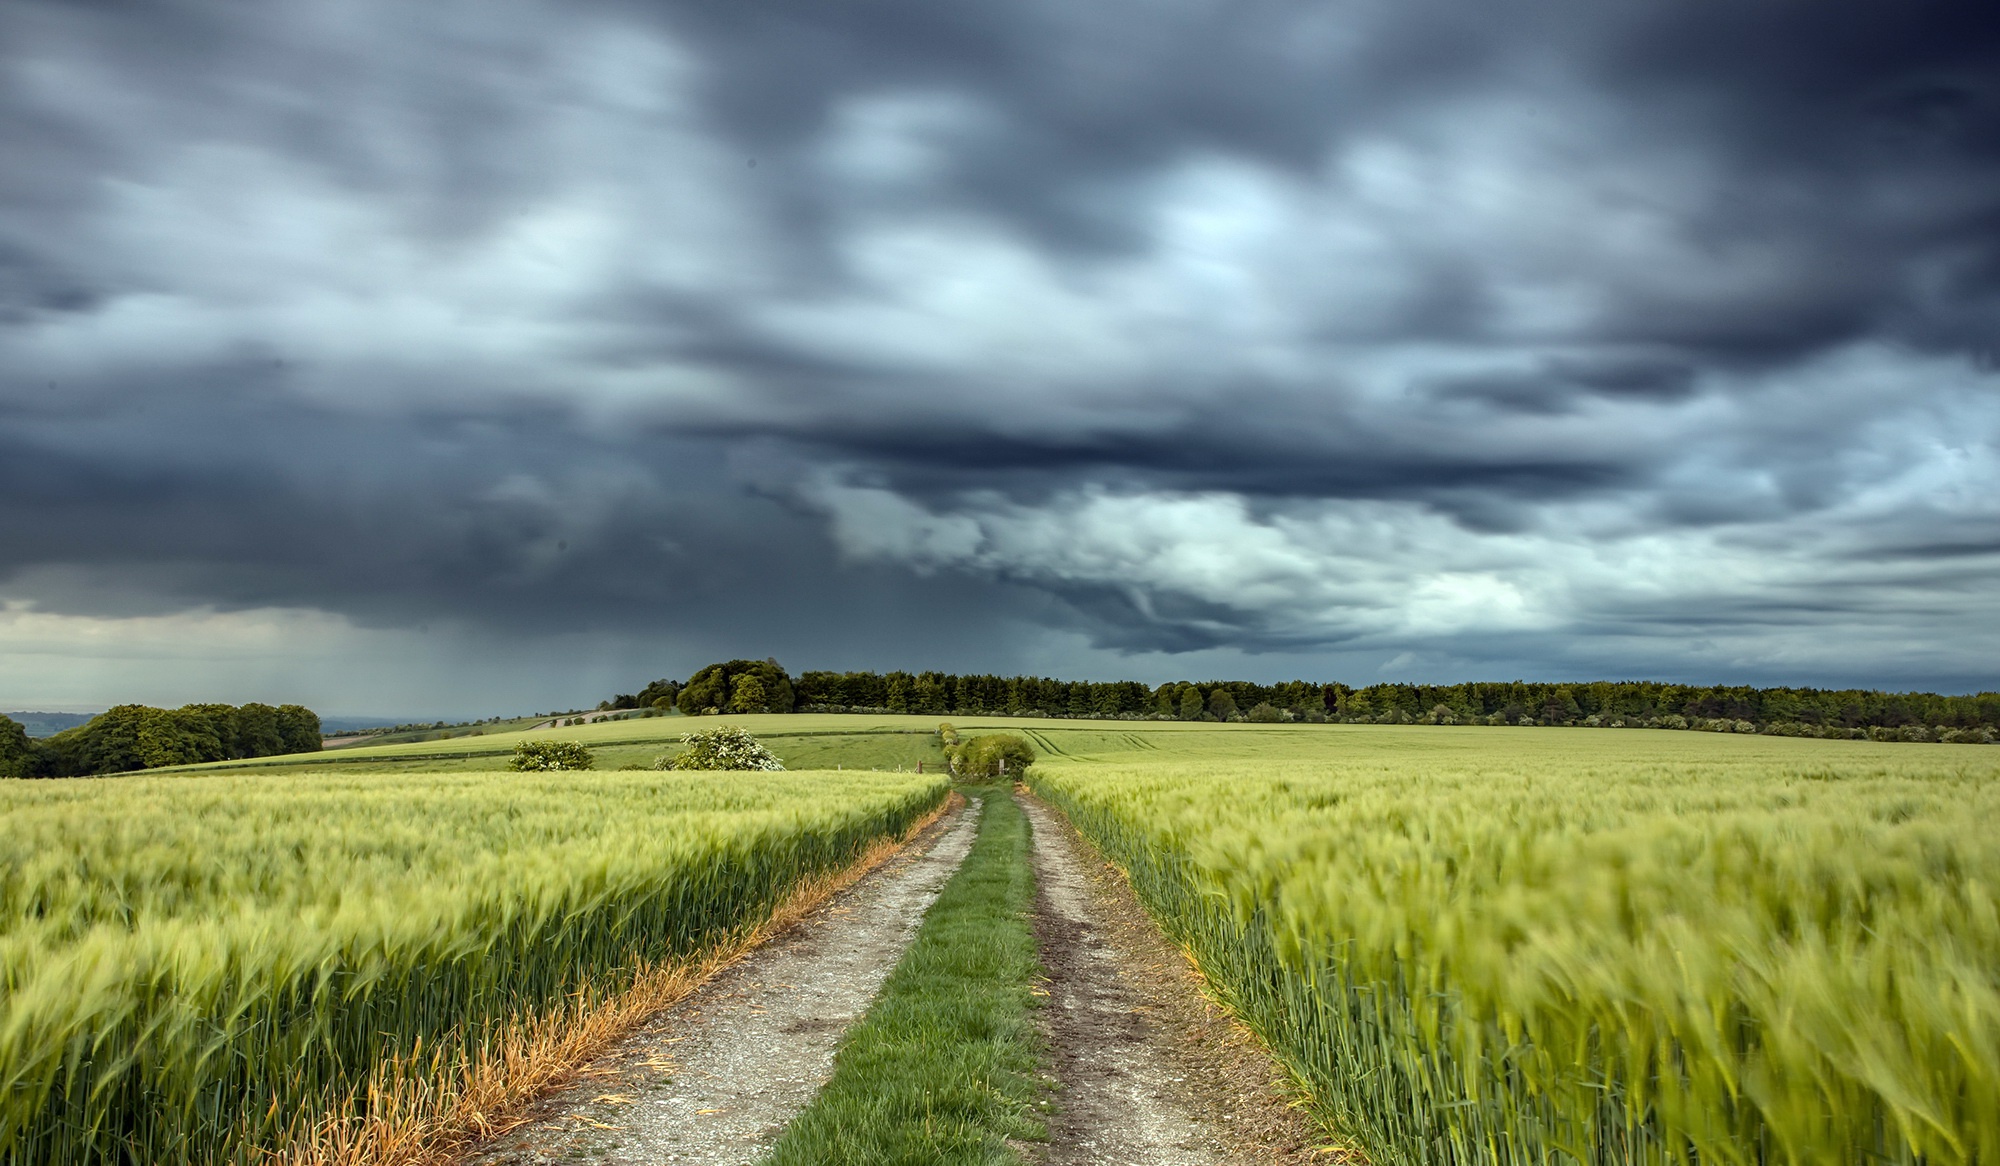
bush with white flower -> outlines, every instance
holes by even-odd
[[[736,725],[684,733],[680,739],[686,747],[680,754],[660,757],[655,763],[654,769],[696,770],[783,771],[781,761],[745,730]]]
[[[517,745],[510,764],[512,769],[519,771],[547,771],[588,770],[594,767],[594,759],[590,750],[581,744],[573,741],[539,739],[523,741]]]

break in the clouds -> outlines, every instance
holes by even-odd
[[[717,656],[775,654],[794,666],[935,666],[1166,678],[1223,671],[1336,678],[1602,675],[1991,688],[2000,620],[2000,22],[1978,3],[1101,4],[333,2],[118,4],[19,0],[0,11],[0,705],[284,696],[339,711],[465,711],[565,704]]]

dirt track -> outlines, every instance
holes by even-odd
[[[575,1085],[538,1103],[529,1123],[464,1159],[465,1166],[552,1166],[556,1163],[748,1165],[757,1161],[827,1079],[838,1039],[865,1011],[941,889],[965,858],[977,827],[976,806],[934,824],[904,852],[653,1021],[584,1073]],[[1124,880],[1058,813],[1030,795],[1016,795],[1033,824],[1037,896],[1035,928],[1048,978],[1042,1021],[1049,1044],[1054,1105],[1048,1144],[1021,1147],[1038,1166],[1287,1166],[1359,1159],[1314,1157],[1312,1129],[1290,1104],[1283,1075],[1248,1034],[1202,994],[1199,978],[1141,909]]]
[[[466,1158],[467,1166],[545,1166],[555,1163],[734,1165],[754,1163],[793,1116],[808,1104],[830,1072],[835,1047],[846,1028],[864,1012],[913,936],[925,912],[969,851],[979,815],[970,807],[936,824],[901,854],[667,1011],[592,1067],[577,1084],[538,1103],[531,1122]]]

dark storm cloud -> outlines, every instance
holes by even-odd
[[[981,617],[1072,637],[1078,670],[1133,652],[1399,653],[1434,667],[1677,667],[1964,678],[2000,636],[1988,575],[2000,428],[2000,22],[1978,4],[1196,4],[640,3],[86,5],[25,0],[0,12],[0,157],[0,244],[0,600],[79,615],[301,607],[392,628],[450,615],[494,630],[650,627],[726,651],[815,650],[858,664],[973,654]]]
[[[1670,208],[1693,246],[1772,248],[1789,268],[1750,290],[1754,304],[1711,284],[1681,298],[1621,285],[1631,273],[1597,270],[1615,317],[1596,322],[1594,338],[1673,345],[1716,359],[1783,357],[1898,323],[1913,334],[1911,267],[1928,259],[1955,269],[1954,293],[1990,291],[2000,240],[1992,230],[2000,116],[2000,20],[1973,3],[1801,8],[1772,2],[1715,11],[1679,5],[1504,5],[1475,12],[1442,5],[1183,5],[1172,9],[1034,4],[998,9],[909,4],[652,7],[664,26],[693,39],[713,63],[706,86],[721,131],[766,154],[810,150],[845,98],[904,87],[970,94],[987,116],[952,141],[934,195],[1002,217],[1064,249],[1113,240],[1138,249],[1148,242],[1132,222],[1132,186],[1187,155],[1213,151],[1313,176],[1329,154],[1362,137],[1400,131],[1453,104],[1519,100],[1552,125],[1572,114],[1563,99],[1590,101],[1628,136],[1581,144],[1615,167],[1620,156],[1687,150],[1716,170],[1705,196]],[[1431,336],[1475,287],[1441,298],[1442,318],[1414,317],[1403,326]],[[824,185],[791,197],[824,205],[851,195]],[[1476,283],[1506,275],[1455,264],[1447,270]]]
[[[193,588],[179,599],[242,607],[302,601],[399,622],[422,615],[446,595],[461,613],[519,622],[546,608],[587,624],[628,624],[632,614],[604,603],[652,605],[669,596],[694,609],[774,598],[797,573],[825,566],[828,553],[784,513],[730,489],[716,450],[665,440],[640,450],[586,440],[533,415],[428,418],[388,431],[365,419],[278,408],[245,414],[194,390],[80,432],[65,426],[61,441],[35,442],[50,426],[22,425],[4,446],[4,482],[9,497],[0,567],[20,571],[40,561],[132,567],[160,573],[163,585]],[[579,591],[600,603],[594,610],[574,602]],[[43,602],[63,610],[65,597],[51,594]]]
[[[911,494],[936,496],[975,487],[1002,487],[1016,497],[1042,496],[1115,471],[1128,483],[1176,489],[1220,489],[1249,495],[1421,499],[1443,506],[1463,491],[1495,492],[1522,499],[1549,498],[1632,480],[1642,468],[1588,455],[1525,457],[1380,446],[1337,436],[1287,432],[1275,421],[1267,428],[1199,413],[1166,431],[1137,434],[1077,435],[1067,440],[972,433],[940,436],[918,433],[833,434],[833,450],[868,459],[880,478]]]

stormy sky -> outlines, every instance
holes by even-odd
[[[301,700],[325,712],[461,716],[573,706],[723,657],[775,655],[793,669],[927,667],[1104,678],[1512,679],[1609,677],[1971,690],[2000,686],[2000,25],[1989,3],[1356,0],[1352,2],[727,0],[181,0],[172,4],[11,0],[0,6],[0,708],[93,708],[120,701]]]

